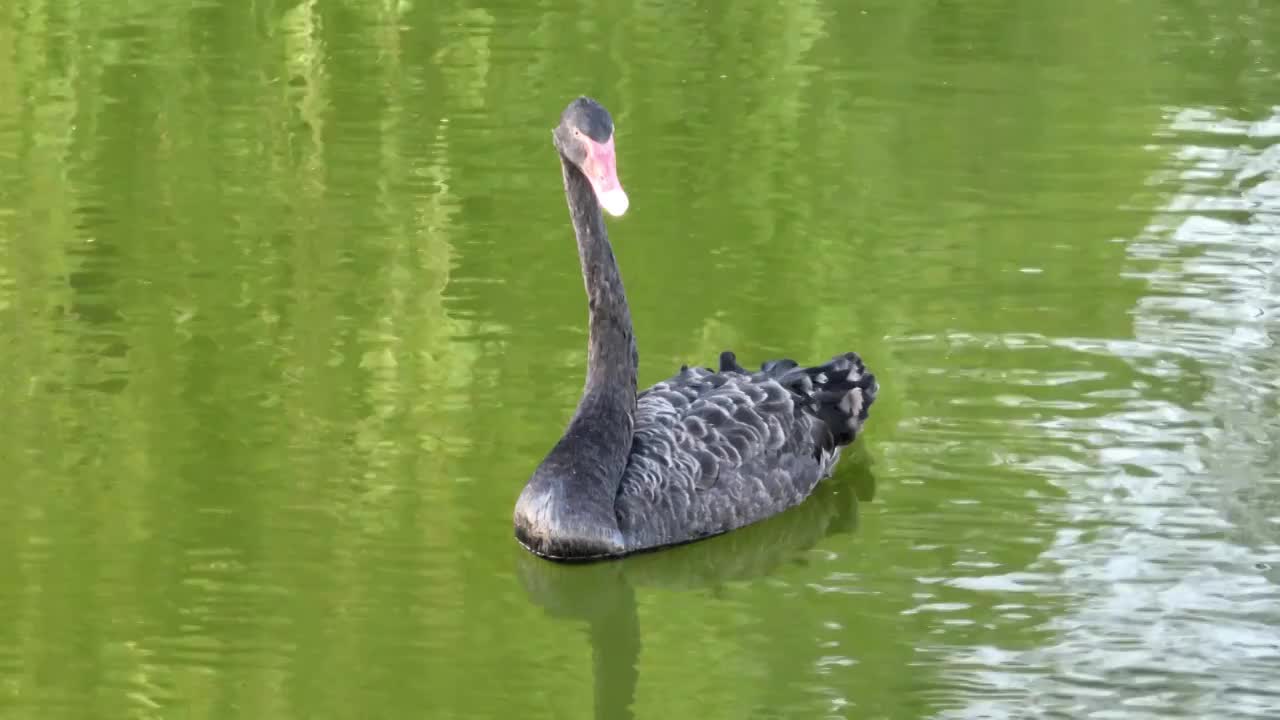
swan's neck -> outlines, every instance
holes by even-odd
[[[593,482],[606,490],[611,502],[631,448],[636,392],[637,352],[630,313],[621,277],[605,227],[601,208],[589,183],[577,167],[561,157],[566,196],[576,237],[582,273],[588,302],[589,332],[586,378],[583,394],[561,444],[575,454],[591,457]]]
[[[542,487],[551,491],[550,503],[593,526],[613,524],[614,498],[631,449],[636,401],[636,370],[638,361],[630,314],[618,267],[606,234],[601,209],[586,178],[573,164],[562,158],[566,196],[576,237],[589,310],[589,334],[586,379],[583,394],[565,433],[535,473],[530,487]]]
[[[581,172],[562,157],[562,166],[567,199],[575,232],[589,310],[589,334],[586,383],[584,398],[595,395],[607,395],[617,399],[619,408],[625,408],[628,425],[635,402],[638,358],[629,308],[618,266],[608,239],[601,209],[591,187]]]
[[[622,554],[626,545],[617,523],[615,504],[621,478],[631,450],[636,402],[636,371],[638,360],[630,314],[618,267],[606,234],[601,209],[591,187],[577,167],[562,157],[565,192],[576,236],[589,310],[589,335],[586,380],[583,394],[564,434],[536,470],[519,497],[514,516],[516,537],[537,553],[560,557],[586,557]]]

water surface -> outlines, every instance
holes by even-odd
[[[796,1],[767,8],[728,3],[203,2],[192,6],[16,0],[0,11],[0,587],[0,718],[140,717],[737,718],[1277,717],[1280,703],[1280,160],[1280,4],[1218,0],[1072,4]],[[549,131],[567,100],[585,91],[612,109],[631,212],[610,227],[632,300],[644,385],[731,347],[746,364],[785,354],[810,362],[858,349],[883,383],[867,434],[809,502],[766,523],[707,542],[600,566],[564,567],[532,559],[511,540],[510,509],[525,479],[559,434],[582,388],[585,305]]]

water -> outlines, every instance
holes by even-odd
[[[15,0],[0,10],[0,408],[0,717],[861,718],[1245,718],[1280,714],[1280,278],[1280,5],[1264,2],[1150,0],[1056,6],[993,2],[614,3],[200,3],[190,7]],[[632,301],[645,384],[732,347],[745,363],[785,354],[811,361],[856,348],[879,374],[883,390],[865,437],[809,503],[756,527],[677,550],[583,568],[532,559],[511,540],[510,510],[521,485],[563,426],[581,388],[586,313],[549,131],[566,100],[584,91],[603,99],[617,119],[619,166],[633,209],[611,228]]]

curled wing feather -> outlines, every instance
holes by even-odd
[[[838,449],[829,444],[814,442],[821,421],[803,408],[804,399],[768,373],[720,372],[688,367],[678,375],[643,392],[638,399],[633,447],[619,490],[617,508],[619,525],[629,545],[650,546],[716,534],[762,519],[804,499],[834,462]],[[814,451],[825,444],[826,451]]]

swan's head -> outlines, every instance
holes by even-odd
[[[562,114],[560,123],[553,131],[554,142],[560,153],[578,167],[590,183],[601,206],[612,215],[619,216],[625,213],[629,205],[628,198],[617,177],[612,118],[606,109],[595,100],[585,97],[579,97],[570,103]]]

